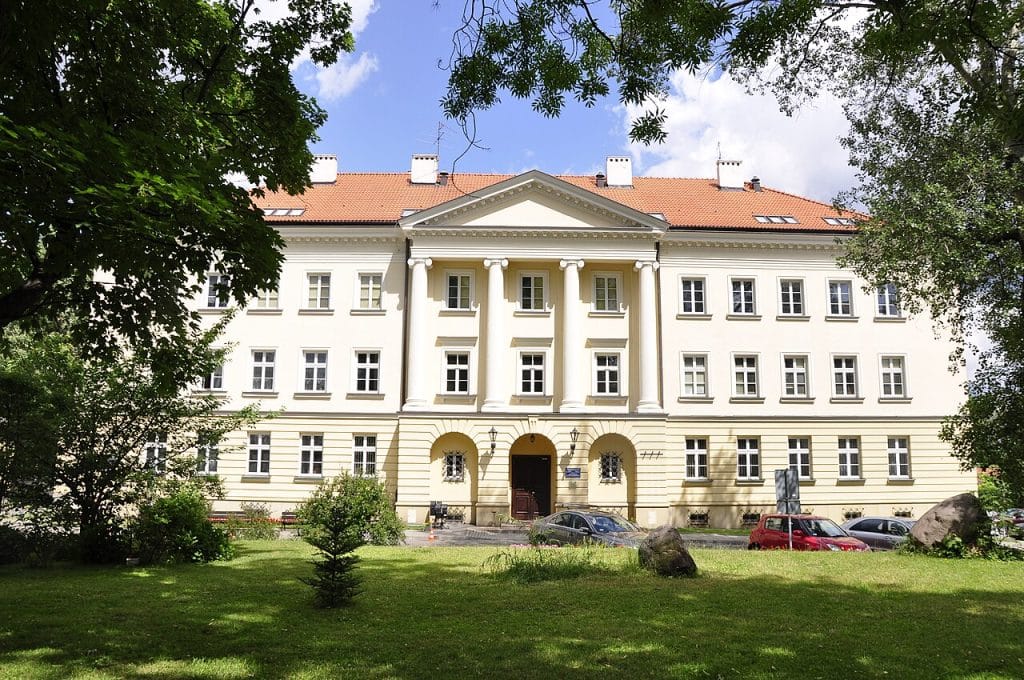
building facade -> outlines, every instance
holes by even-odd
[[[928,319],[904,316],[894,287],[868,285],[836,262],[855,224],[828,206],[742,181],[739,162],[720,161],[716,179],[633,178],[628,157],[608,158],[605,174],[557,178],[535,170],[516,176],[438,174],[436,156],[414,156],[409,173],[339,174],[335,157],[318,157],[313,186],[303,197],[269,194],[258,202],[287,243],[279,288],[256,297],[228,326],[229,360],[202,387],[226,395],[229,409],[256,402],[276,416],[228,439],[214,464],[228,493],[217,509],[234,509],[243,501],[266,502],[278,513],[293,508],[319,481],[345,472],[380,476],[394,494],[400,518],[422,523],[432,502],[443,502],[467,521],[486,524],[549,513],[573,503],[617,510],[647,526],[705,521],[730,527],[775,507],[774,470],[797,469],[803,508],[838,519],[853,512],[918,515],[937,501],[976,486],[937,436],[942,418],[957,408],[962,377],[947,371],[950,344],[936,335]],[[214,318],[226,311],[211,271],[199,311]]]

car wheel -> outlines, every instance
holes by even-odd
[[[748,545],[748,550],[760,550],[761,546],[759,544],[755,543],[751,543],[749,544]]]

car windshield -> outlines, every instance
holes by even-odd
[[[827,519],[799,519],[800,527],[808,536],[821,537],[842,537],[848,534],[832,521]]]
[[[637,531],[637,528],[632,525],[627,521],[620,518],[602,515],[591,515],[589,518],[594,527],[595,531],[599,533],[632,532]]]

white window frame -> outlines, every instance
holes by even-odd
[[[605,452],[600,454],[598,461],[599,471],[599,482],[603,484],[614,484],[622,482],[622,457],[620,453],[616,452]]]
[[[907,380],[906,355],[899,355],[888,354],[879,356],[879,372],[880,399],[896,400],[907,399],[909,394]],[[891,365],[893,361],[899,361],[899,366],[895,367]]]
[[[887,436],[888,472],[888,478],[895,480],[911,479],[909,436]]]
[[[361,271],[356,274],[356,284],[355,289],[356,297],[353,308],[362,311],[381,311],[383,307],[383,289],[384,273],[379,271]],[[374,293],[376,293],[376,304],[374,304]]]
[[[894,283],[887,283],[876,286],[875,293],[875,309],[876,317],[881,318],[902,318],[902,311],[899,304],[899,292]]]
[[[270,472],[271,440],[271,434],[268,432],[249,432],[249,439],[247,461],[247,475],[256,475],[269,476]]]
[[[332,272],[320,271],[306,273],[306,283],[303,310],[330,310],[332,306]]]
[[[811,397],[810,361],[808,354],[786,353],[781,356],[782,392],[783,399],[807,399]],[[803,392],[798,391],[799,381],[795,378],[801,374],[801,370],[795,367],[791,368],[787,366],[787,361],[803,361],[802,373],[803,377]]]
[[[460,483],[465,481],[466,461],[466,456],[464,452],[458,451],[446,451],[443,456],[442,463],[442,481],[453,483]]]
[[[352,449],[352,476],[375,477],[377,473],[377,450],[376,446],[377,436],[373,434],[354,434]]]
[[[444,361],[442,367],[442,394],[467,396],[473,393],[473,370],[472,372],[473,360],[472,352],[467,349],[453,349],[444,351]],[[458,372],[465,371],[466,390],[459,390],[458,385],[461,381],[457,372],[454,376],[456,390],[449,389],[449,373],[454,370]],[[456,356],[466,356],[465,364],[460,362],[452,363],[450,358]]]
[[[779,296],[778,300],[779,306],[779,315],[786,317],[802,317],[807,316],[807,306],[805,282],[802,278],[785,277],[779,279]],[[795,292],[798,300],[794,301],[794,291],[792,287],[794,283],[798,288]],[[790,307],[790,311],[786,311],[787,303]],[[788,284],[789,290],[786,289]]]
[[[146,468],[151,470],[158,475],[166,473],[167,469],[167,446],[168,438],[166,433],[152,433],[147,437],[147,441],[144,446],[145,464]]]
[[[810,437],[802,436],[791,436],[787,438],[788,463],[789,469],[796,469],[798,480],[813,480],[813,461],[811,449],[811,441]]]
[[[687,437],[684,442],[685,458],[684,480],[693,481],[704,481],[709,479],[708,456],[708,437]]]
[[[224,309],[229,306],[231,299],[229,288],[230,284],[230,276],[222,274],[218,272],[212,272],[207,274],[205,292],[206,301],[205,308],[210,309]]]
[[[443,293],[444,309],[448,311],[471,311],[474,305],[475,295],[475,279],[474,272],[470,270],[448,270],[444,272],[443,287]],[[452,278],[458,278],[456,295],[453,299],[450,293]],[[466,297],[463,301],[463,279],[466,280]]]
[[[204,375],[201,379],[201,389],[207,391],[219,391],[224,389],[224,380],[223,382],[224,367],[221,363],[209,374]]]
[[[707,277],[685,276],[679,278],[679,315],[705,316],[708,314]],[[687,284],[690,284],[689,301],[686,299],[688,295],[686,290]],[[699,284],[699,294],[695,289],[693,284]],[[690,311],[686,309],[688,303],[691,307]]]
[[[300,376],[300,391],[308,393],[329,393],[329,351],[325,349],[308,349],[301,350],[302,366],[302,372]],[[311,354],[313,358],[311,362],[310,358]],[[318,382],[323,384],[318,386]]]
[[[298,475],[306,477],[323,477],[324,437],[323,433],[301,433],[298,463]]]
[[[217,474],[219,459],[219,447],[217,443],[210,441],[201,438],[197,444],[197,459],[196,470],[198,474],[207,475],[207,476]]]
[[[623,282],[621,273],[611,272],[603,272],[599,271],[592,274],[592,312],[596,314],[616,314],[621,313],[624,307],[623,294]],[[607,283],[605,283],[605,308],[602,309],[599,303],[599,291],[601,287],[599,281],[614,281],[615,295],[614,300],[610,300],[607,291]]]
[[[860,437],[839,437],[837,442],[838,452],[838,476],[840,480],[858,480],[862,478],[860,452]]]
[[[854,291],[853,281],[849,279],[829,279],[827,283],[828,295],[828,316],[832,317],[851,318],[855,316]],[[843,301],[843,291],[845,287],[847,298],[846,302]]]
[[[730,277],[729,300],[729,314],[733,316],[756,316],[758,308],[757,305],[757,282],[755,277]],[[746,299],[748,293],[746,284],[749,284],[749,300]],[[739,299],[736,298],[738,293]],[[737,303],[739,307],[737,311]]]
[[[381,380],[382,350],[378,348],[355,348],[352,354],[352,392],[362,394],[381,394]],[[360,361],[361,355],[366,355],[366,361]],[[375,389],[370,386],[371,381],[376,382]],[[366,375],[360,376],[360,371],[366,371]],[[365,383],[361,387],[361,382]]]
[[[518,285],[519,311],[529,313],[543,313],[548,311],[549,307],[549,292],[550,290],[547,272],[539,271],[520,271],[518,277]],[[535,289],[533,284],[531,284],[530,307],[527,306],[523,288],[525,280],[529,278],[530,280],[540,279],[542,288],[541,293],[540,307],[531,306],[536,303]]]
[[[744,399],[745,398],[760,398],[760,388],[761,384],[760,375],[760,366],[759,355],[756,353],[736,353],[731,356],[732,372],[732,391],[734,398]],[[753,392],[749,392],[749,372],[753,370],[754,384],[754,388]],[[739,384],[738,378],[741,372],[744,374],[743,379],[743,391],[738,390]],[[739,366],[737,362],[742,360],[745,366]],[[753,361],[753,366],[748,365],[751,358]]]
[[[622,396],[623,376],[622,353],[615,351],[594,351],[592,358],[592,395],[596,397],[615,397]],[[599,362],[603,359],[615,357],[614,366],[601,366]],[[613,381],[608,374],[614,371],[614,381],[616,388],[613,392],[606,389]],[[599,391],[603,386],[606,391]]]
[[[760,439],[756,437],[738,437],[736,441],[736,449],[737,481],[761,481]]]
[[[252,391],[257,392],[274,392],[276,385],[276,365],[277,349],[269,349],[261,348],[259,349],[251,349],[251,363],[252,367],[251,376],[251,383]],[[256,356],[259,352],[262,356],[259,360]],[[271,357],[268,361],[267,357],[268,353]],[[265,385],[269,380],[269,386]],[[269,378],[267,374],[269,368]]]
[[[518,352],[517,358],[516,389],[518,395],[529,397],[539,397],[548,395],[548,357],[546,351],[537,349],[523,349]],[[540,374],[540,390],[525,390],[524,386],[526,382],[531,383],[531,388],[536,387],[537,380],[535,375],[539,367]],[[533,364],[527,365],[524,360],[526,356],[534,357],[538,356],[542,359],[540,365]],[[528,371],[534,375],[528,381],[523,378]]]
[[[279,309],[279,291],[276,289],[262,289],[257,292],[253,299],[253,306],[258,309]]]
[[[698,399],[710,397],[710,386],[708,368],[708,353],[693,353],[687,352],[680,355],[680,394],[682,398],[691,398]],[[688,392],[688,383],[692,386],[693,391]],[[698,392],[697,388],[703,385],[703,392]],[[687,366],[688,360],[691,365]]]
[[[831,361],[832,394],[835,399],[860,399],[860,384],[858,366],[858,356],[850,354],[832,354]],[[852,393],[847,379],[852,375]],[[843,362],[844,366],[837,366],[837,362]]]

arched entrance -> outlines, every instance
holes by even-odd
[[[635,519],[636,487],[636,456],[635,449],[629,439],[620,434],[610,433],[598,437],[591,445],[588,456],[588,500],[591,505],[616,512],[630,519]]]
[[[430,500],[444,503],[448,507],[449,517],[461,518],[466,522],[476,522],[475,509],[477,500],[478,460],[477,446],[469,436],[457,432],[450,432],[439,437],[432,446],[430,457]]]
[[[516,519],[527,520],[552,513],[554,499],[555,477],[553,473],[556,451],[553,443],[543,435],[533,433],[519,437],[510,448],[510,494],[511,515]]]

